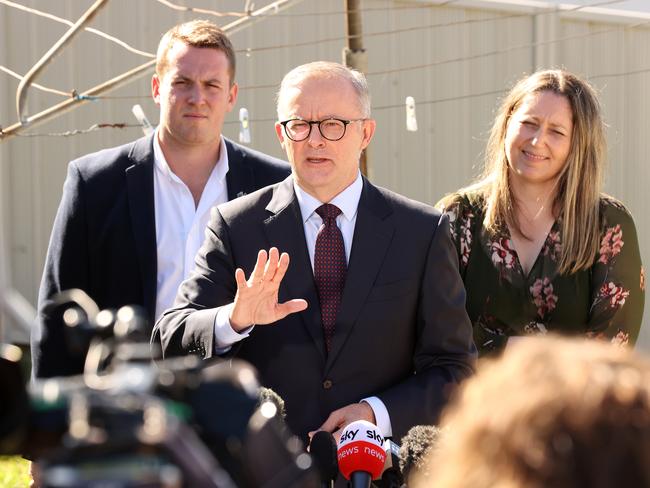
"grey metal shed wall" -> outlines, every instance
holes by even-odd
[[[515,8],[490,2],[452,2],[446,6],[424,1],[365,0],[363,17],[364,41],[369,57],[368,73],[378,130],[369,151],[370,175],[375,182],[426,202],[435,203],[442,195],[468,183],[480,169],[482,150],[498,99],[515,80],[537,67],[563,66],[587,77],[600,89],[608,123],[611,165],[606,190],[625,202],[636,218],[645,264],[650,263],[650,226],[645,215],[648,208],[649,154],[650,102],[647,88],[650,76],[650,28],[615,18],[590,18],[580,13],[562,13],[557,10]],[[34,303],[52,222],[59,202],[68,161],[85,153],[129,141],[142,135],[138,128],[108,129],[71,137],[17,137],[0,143],[0,174],[2,238],[7,256],[5,272],[10,283]],[[249,108],[254,148],[282,157],[273,129],[275,88],[285,72],[298,64],[317,59],[340,60],[345,30],[342,0],[305,1],[277,16],[272,16],[232,36],[238,55],[239,103],[226,122],[225,135],[237,139],[237,114],[240,106]],[[82,33],[37,82],[63,90],[86,89],[147,60],[88,33]],[[91,25],[152,53],[162,32],[181,20],[210,16],[175,12],[153,1],[112,0]],[[67,27],[0,4],[0,64],[24,74],[60,36]],[[97,122],[134,122],[130,106],[139,102],[152,121],[157,122],[157,110],[149,96],[149,75],[92,103],[87,104],[29,132],[46,133],[86,128]],[[15,122],[15,91],[19,82],[0,72],[0,127]],[[75,21],[91,2],[72,0],[49,2],[22,0],[26,4]],[[218,10],[241,11],[244,1],[191,0],[183,4]],[[62,98],[30,89],[29,112],[34,114]],[[406,132],[404,98],[410,95],[416,99],[419,132]],[[650,313],[647,309],[639,347],[650,351]]]

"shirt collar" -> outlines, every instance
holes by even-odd
[[[359,171],[354,182],[333,198],[330,202],[326,202],[337,206],[348,221],[352,221],[356,215],[358,209],[358,205],[361,195],[363,186],[363,182],[360,171]],[[324,204],[305,191],[293,180],[294,189],[300,208],[303,220],[303,223],[307,222],[317,208]]]
[[[180,178],[172,171],[167,162],[159,142],[158,135],[159,130],[157,127],[154,134],[153,143],[154,163],[156,168],[164,175],[173,181],[181,182]],[[219,157],[212,171],[208,180],[215,180],[220,182],[224,180],[229,169],[229,163],[226,144],[222,135],[220,138],[220,144]]]

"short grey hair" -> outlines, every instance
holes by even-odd
[[[367,80],[364,74],[356,70],[347,67],[339,63],[326,61],[317,61],[298,66],[287,73],[282,80],[276,99],[276,106],[279,119],[281,118],[280,109],[284,95],[289,87],[293,87],[305,80],[312,78],[320,78],[327,79],[340,78],[349,81],[357,96],[359,109],[363,118],[369,118],[371,114],[371,106],[370,95]]]

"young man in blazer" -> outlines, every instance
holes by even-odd
[[[196,353],[206,358],[225,353],[251,362],[259,370],[262,382],[285,398],[288,425],[303,438],[318,428],[340,435],[342,427],[360,418],[377,424],[384,436],[402,437],[412,425],[435,423],[452,387],[472,372],[476,353],[464,305],[465,295],[446,218],[429,206],[375,186],[359,174],[359,158],[375,132],[375,121],[370,118],[370,103],[365,76],[336,63],[316,62],[294,68],[282,81],[278,99],[276,132],[292,166],[292,177],[213,210],[193,276],[182,284],[173,309],[166,311],[154,327],[153,341],[160,341],[165,355]]]
[[[235,81],[235,54],[229,39],[215,24],[207,21],[192,21],[175,26],[163,36],[158,47],[156,70],[152,80],[152,95],[160,110],[160,122],[154,134],[125,145],[85,156],[70,163],[61,203],[54,223],[39,295],[37,325],[32,335],[33,377],[49,377],[82,373],[84,356],[67,349],[61,318],[61,307],[53,307],[52,298],[57,292],[72,288],[81,288],[103,309],[135,304],[143,306],[151,323],[172,304],[179,284],[191,271],[195,255],[202,242],[211,207],[284,179],[290,172],[289,164],[239,145],[221,136],[224,119],[236,102],[238,87]]]

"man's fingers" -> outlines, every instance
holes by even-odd
[[[327,419],[318,430],[324,430],[332,433],[338,443],[343,429],[352,422],[359,420],[365,420],[375,424],[376,420],[371,407],[366,402],[361,402],[348,405],[332,412]]]
[[[238,289],[246,285],[247,283],[244,271],[240,268],[237,268],[235,272],[235,278]]]
[[[343,419],[340,414],[341,410],[336,410],[330,414],[326,420],[317,430],[323,430],[329,432],[334,432],[339,427]]]
[[[279,256],[279,252],[276,247],[272,247],[269,251],[268,260],[265,267],[264,272],[262,279],[266,282],[273,280],[275,274],[278,266]]]
[[[262,280],[266,263],[267,263],[267,254],[266,250],[261,249],[258,253],[257,260],[253,271],[250,278],[252,284],[256,283]]]
[[[283,252],[279,259],[276,272],[272,280],[275,284],[279,284],[284,277],[288,268],[290,260],[289,255]]]
[[[308,305],[306,300],[302,299],[293,299],[277,305],[277,312],[278,316],[277,321],[285,317],[290,314],[302,311],[306,309]]]
[[[343,432],[343,427],[341,427],[341,428],[333,432],[332,435],[334,437],[337,447],[340,442],[340,439]]]
[[[343,428],[341,428],[331,433],[334,438],[336,446],[337,444],[337,447],[340,441],[340,437],[342,434]],[[315,434],[320,431],[327,431],[321,427],[317,430],[309,432],[308,435],[309,441],[310,443],[312,439]]]

